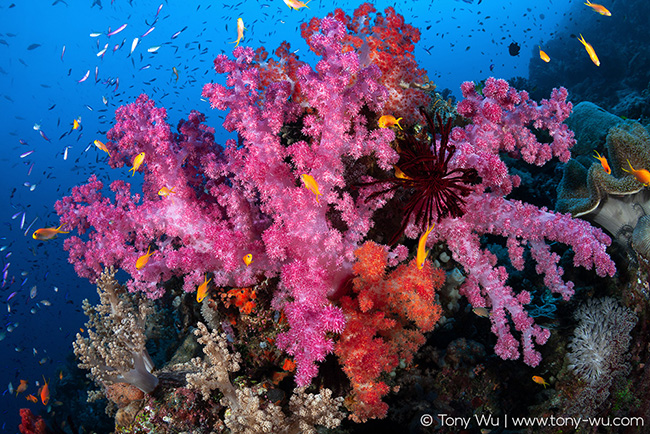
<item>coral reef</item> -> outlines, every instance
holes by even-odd
[[[564,122],[572,107],[565,88],[554,89],[549,98],[537,103],[502,80],[490,77],[480,93],[473,83],[464,82],[457,114],[465,118],[455,126],[414,106],[428,101],[423,76],[409,53],[418,33],[390,8],[383,15],[364,4],[351,19],[339,11],[302,29],[318,60],[314,67],[298,60],[285,44],[276,52],[281,61],[264,63],[265,53],[239,45],[231,56],[217,55],[214,70],[225,77],[224,84],[206,83],[202,93],[213,108],[228,111],[222,127],[238,136],[222,147],[214,142],[214,130],[204,124],[205,116],[194,111],[173,130],[166,122],[166,112],[145,95],[116,111],[116,123],[108,134],[109,163],[113,169],[131,165],[135,176],[143,176],[142,194],[132,193],[130,184],[117,180],[110,185],[114,198],[104,197],[103,184],[94,176],[55,204],[56,211],[72,233],[63,244],[78,274],[98,283],[100,306],[83,305],[89,317],[89,338],[76,337],[75,353],[99,384],[128,383],[149,394],[121,408],[121,420],[147,427],[168,423],[169,432],[202,423],[215,431],[252,432],[253,427],[272,432],[310,432],[318,425],[336,427],[346,415],[338,408],[345,393],[353,421],[385,417],[388,405],[381,400],[400,385],[391,378],[412,367],[413,358],[443,313],[436,295],[445,277],[428,259],[420,269],[408,252],[427,225],[436,224],[418,248],[444,249],[445,261],[457,271],[453,282],[474,308],[482,308],[496,338],[495,353],[503,359],[519,359],[534,367],[542,360],[536,346],[546,343],[551,331],[541,327],[525,309],[532,294],[508,284],[509,273],[486,246],[486,237],[501,238],[511,266],[521,273],[529,256],[547,287],[567,300],[574,294],[574,283],[564,279],[556,242],[570,247],[574,265],[594,270],[598,276],[615,275],[615,266],[605,251],[611,239],[587,222],[507,197],[522,181],[509,170],[505,157],[540,166],[555,158],[567,162],[575,138]],[[197,334],[206,356],[152,373],[153,366],[145,348],[144,320],[150,309],[138,296],[165,301],[168,294],[183,313],[183,333],[188,336],[201,311],[211,330],[199,322]],[[385,112],[423,114],[427,127],[404,123],[413,133],[378,127],[377,118]],[[334,387],[307,393],[321,366],[341,374]],[[448,356],[464,351],[475,355],[464,359],[468,365],[483,357],[479,347],[459,340]],[[181,354],[170,359],[177,363],[198,347],[185,335]],[[118,285],[108,267],[120,268],[131,276],[125,286]],[[397,231],[403,238],[391,249],[379,244]],[[413,212],[396,213],[393,208],[414,198]],[[205,282],[206,297],[199,300],[189,295]],[[412,182],[423,165],[429,170],[417,186]],[[458,377],[468,382],[473,367],[464,366]],[[284,397],[293,381],[298,387],[286,401]],[[243,374],[231,380],[231,374],[244,366]]]
[[[196,333],[199,337],[199,342],[204,346],[203,350],[207,360],[195,359],[188,364],[189,368],[198,369],[198,372],[187,374],[188,388],[199,390],[204,400],[210,399],[213,393],[218,390],[223,396],[221,404],[227,407],[224,423],[232,433],[250,434],[261,433],[316,433],[315,426],[334,428],[340,424],[343,415],[338,408],[342,403],[342,398],[333,398],[330,390],[324,388],[316,395],[307,393],[301,388],[296,388],[289,404],[292,416],[286,417],[279,406],[272,403],[263,403],[251,389],[246,387],[236,388],[229,379],[229,373],[239,370],[240,354],[232,354],[227,350],[226,336],[215,331],[210,333],[204,324],[198,323]]]

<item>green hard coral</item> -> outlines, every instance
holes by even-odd
[[[608,175],[598,160],[594,159],[588,170],[578,159],[572,159],[566,164],[563,177],[558,189],[557,211],[570,213],[576,217],[582,217],[601,226],[620,242],[628,245],[640,217],[650,213],[650,192],[632,175],[622,169],[629,169],[628,159],[635,169],[650,169],[650,132],[638,122],[628,120],[610,128],[606,140],[606,155],[612,172]]]

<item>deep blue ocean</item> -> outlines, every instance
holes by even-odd
[[[299,25],[314,16],[322,17],[340,7],[350,14],[360,2],[329,2],[314,0],[299,11],[291,10],[280,0],[226,2],[138,0],[1,0],[0,5],[0,180],[0,246],[4,279],[0,297],[0,432],[18,433],[19,409],[28,406],[37,415],[67,404],[57,399],[55,386],[72,351],[71,343],[86,319],[80,308],[84,298],[98,299],[94,286],[75,274],[62,247],[64,237],[45,242],[32,239],[34,229],[58,225],[53,203],[93,173],[103,180],[125,178],[137,185],[139,176],[129,177],[126,170],[112,170],[105,165],[106,155],[92,144],[94,140],[106,141],[105,132],[111,128],[116,107],[135,101],[136,97],[144,92],[160,106],[166,106],[171,126],[194,109],[206,114],[208,125],[215,127],[219,142],[231,137],[220,126],[225,114],[213,109],[201,98],[202,85],[219,79],[213,70],[213,59],[220,53],[230,54],[234,46],[237,18],[242,17],[247,29],[241,43],[256,48],[263,45],[270,52],[286,39],[301,59],[315,59],[300,36]],[[458,98],[463,80],[479,81],[491,75],[501,78],[527,77],[530,61],[539,62],[538,47],[559,33],[578,33],[580,24],[566,19],[570,1],[529,2],[494,0],[473,1],[431,0],[374,3],[379,11],[390,5],[423,33],[414,55],[440,90],[449,87]],[[48,407],[25,400],[25,395],[35,394],[45,378],[51,382],[53,393]],[[522,47],[518,56],[510,55],[508,47],[514,41]],[[15,396],[20,380],[28,380],[28,390]],[[108,38],[107,34],[123,25],[127,27]],[[73,131],[73,120],[79,119],[82,127]],[[131,51],[135,37],[140,41]]]

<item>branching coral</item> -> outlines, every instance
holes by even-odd
[[[80,359],[79,368],[91,370],[89,375],[98,383],[105,385],[121,382],[131,384],[146,393],[152,392],[158,384],[158,378],[151,373],[153,364],[145,346],[145,320],[151,309],[150,305],[144,302],[136,303],[128,295],[125,287],[119,285],[115,279],[115,270],[105,269],[97,281],[97,288],[100,298],[100,304],[96,306],[90,305],[87,299],[83,301],[84,312],[89,318],[86,326],[89,338],[84,338],[79,332],[73,345],[75,355]]]
[[[316,433],[315,426],[334,428],[340,424],[343,416],[339,409],[343,398],[333,398],[330,389],[322,389],[319,394],[306,394],[303,387],[296,389],[289,402],[291,416],[286,417],[281,408],[273,403],[263,402],[261,398],[248,387],[235,387],[229,379],[230,372],[239,371],[240,356],[236,353],[232,354],[228,351],[226,337],[216,331],[209,332],[204,324],[198,322],[195,334],[199,337],[198,342],[202,344],[207,359],[195,358],[186,366],[197,372],[187,374],[186,379],[189,387],[200,390],[204,400],[209,399],[218,390],[223,396],[221,403],[228,408],[224,421],[227,427],[235,434],[248,434],[271,433],[285,434],[300,433]]]

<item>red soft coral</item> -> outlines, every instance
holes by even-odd
[[[47,432],[46,424],[41,416],[35,417],[29,408],[21,408],[20,411],[21,423],[19,426],[19,430],[21,434],[46,434]]]
[[[435,291],[444,283],[444,274],[440,269],[435,269],[427,262],[421,271],[414,260],[402,265],[386,276],[387,252],[385,247],[369,241],[354,252],[358,260],[353,267],[356,276],[353,281],[353,291],[356,296],[346,296],[341,298],[341,306],[348,322],[336,345],[335,350],[351,383],[353,391],[346,404],[353,412],[351,419],[360,422],[373,418],[384,418],[388,407],[381,399],[390,389],[379,377],[394,370],[401,359],[407,364],[411,362],[414,354],[425,341],[423,332],[432,330],[441,315],[441,307],[435,300]],[[415,322],[415,329],[410,325]]]

